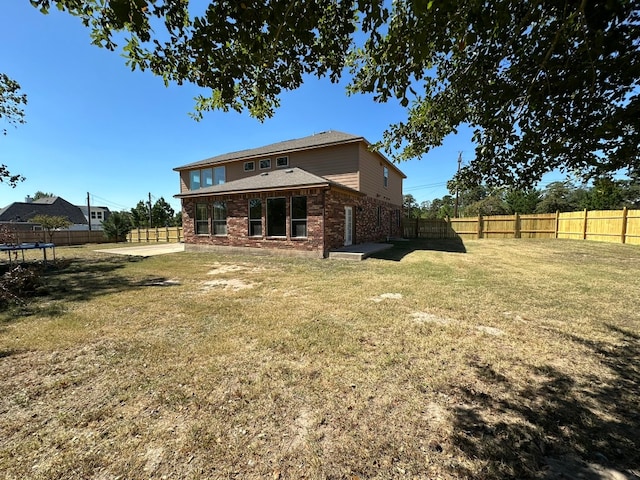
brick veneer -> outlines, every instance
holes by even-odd
[[[307,252],[320,256],[324,255],[323,191],[319,189],[302,189],[293,191],[274,192],[254,194],[242,194],[226,195],[193,199],[183,199],[183,208],[182,213],[185,244],[205,246],[205,245],[218,246],[263,248]],[[266,198],[286,197],[286,237],[250,237],[248,230],[248,203],[250,199],[260,198],[262,202],[262,231],[266,232],[265,218],[266,208]],[[224,201],[227,205],[227,235],[222,236],[210,235],[196,235],[194,225],[195,203],[206,203],[209,207],[209,215],[211,215],[211,206],[214,201]],[[307,237],[303,238],[290,237],[290,204],[292,196],[307,196]]]
[[[186,198],[182,200],[182,214],[185,243],[189,246],[246,247],[261,249],[272,249],[321,257],[327,256],[329,250],[344,246],[345,206],[353,206],[354,222],[353,243],[360,243],[385,240],[389,237],[400,236],[400,230],[395,217],[395,212],[401,208],[373,198],[341,190],[316,188],[264,193],[219,195],[214,197]],[[266,198],[285,197],[287,202],[286,237],[249,237],[248,232],[248,203],[250,199],[258,198],[262,199],[262,231],[266,232],[265,218],[266,208]],[[210,235],[196,235],[194,225],[195,203],[206,203],[211,217],[211,206],[214,201],[225,201],[227,205],[227,235],[222,236]],[[307,237],[303,238],[290,237],[290,204],[292,196],[307,196]],[[377,207],[381,207],[381,221],[378,225]]]
[[[400,222],[401,206],[397,206],[384,201],[369,197],[364,197],[360,200],[355,217],[355,223],[356,227],[355,242],[361,243],[381,241],[385,241],[389,238],[398,237],[402,236]],[[380,222],[378,222],[378,208],[380,208]]]

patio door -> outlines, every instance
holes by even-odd
[[[348,246],[352,245],[353,241],[353,206],[345,206],[345,233],[344,246]]]

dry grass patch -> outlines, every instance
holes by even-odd
[[[47,295],[33,299],[26,309],[2,312],[0,323],[0,470],[9,478],[559,478],[560,465],[571,465],[573,471],[617,471],[631,477],[639,466],[637,393],[640,381],[640,315],[638,308],[640,253],[639,248],[576,242],[518,241],[465,242],[466,254],[427,249],[429,244],[401,246],[386,253],[388,259],[370,259],[361,263],[197,253],[183,253],[140,259],[97,254],[87,249],[57,249],[64,262],[46,274]],[[225,288],[237,281],[252,288]],[[222,282],[203,291],[206,282]]]

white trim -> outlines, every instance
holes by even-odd
[[[276,157],[276,168],[288,168],[289,166],[289,156],[278,156],[280,157]],[[277,163],[279,163],[278,161],[282,159],[286,159],[286,163],[284,165],[280,165]]]
[[[259,169],[262,170],[270,170],[271,168],[271,158],[265,158],[267,159],[263,159],[259,160]],[[268,162],[269,166],[268,167],[264,167],[262,166],[262,162]]]

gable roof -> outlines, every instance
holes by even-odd
[[[209,165],[247,158],[280,154],[284,154],[289,152],[348,143],[363,142],[368,143],[362,136],[358,136],[342,132],[330,130],[301,138],[279,142],[264,146],[233,152],[223,154],[174,168],[177,171],[203,165]]]
[[[339,183],[338,183],[310,173],[302,169],[296,167],[287,169],[266,172],[217,185],[175,195],[176,198],[184,198],[239,193],[245,193],[257,191],[268,191],[283,190],[299,188],[328,187],[333,186],[360,195],[365,195]]]
[[[15,202],[0,210],[0,221],[11,222],[26,222],[38,215],[61,216],[67,218],[74,224],[87,224],[86,218],[78,207],[73,205],[60,197],[45,197],[31,202]]]

